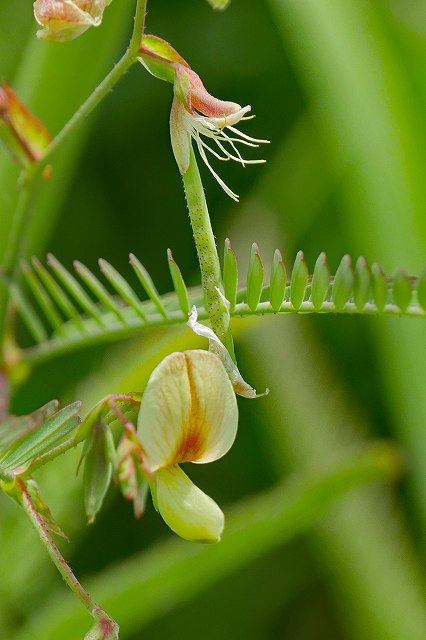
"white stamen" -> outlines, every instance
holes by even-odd
[[[185,122],[187,130],[196,142],[201,157],[209,170],[228,196],[238,202],[239,198],[237,194],[232,191],[220,177],[211,166],[206,154],[206,150],[219,160],[223,161],[232,160],[244,166],[248,164],[260,164],[266,161],[262,159],[247,160],[243,158],[237,146],[239,144],[254,148],[270,141],[254,138],[243,133],[233,126],[241,120],[250,119],[255,116],[245,115],[251,110],[251,106],[246,106],[235,113],[220,118],[208,117],[198,113],[192,114],[185,112]],[[219,153],[203,140],[201,136],[211,139],[223,154]],[[235,136],[230,136],[225,129],[231,131]]]
[[[212,174],[223,189],[231,198],[237,202],[239,202],[239,196],[232,191],[220,177],[213,169],[210,164],[204,150],[202,145],[199,143],[197,143],[199,152],[204,162]]]
[[[249,141],[252,142],[260,144],[269,144],[270,142],[269,140],[263,139],[257,139],[246,134],[240,131],[234,127],[232,126],[230,126],[226,127],[234,133],[240,136],[244,139]]]

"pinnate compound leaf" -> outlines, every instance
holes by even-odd
[[[31,432],[39,426],[58,410],[60,403],[56,400],[52,400],[40,408],[30,414],[21,416],[10,416],[4,421],[0,423],[0,451],[4,451],[8,450],[23,437]]]
[[[25,473],[29,474],[35,469],[51,459],[52,455],[61,452],[62,448],[72,443],[71,435],[80,422],[80,418],[77,414],[81,407],[81,403],[77,401],[50,415],[29,432],[25,433],[6,450],[0,454],[0,466],[18,475]]]
[[[100,260],[101,270],[109,286],[115,291],[115,295],[86,267],[78,262],[73,263],[76,275],[72,275],[50,255],[49,262],[54,275],[36,259],[32,260],[33,272],[28,264],[23,264],[25,278],[30,292],[20,285],[11,285],[11,296],[21,318],[37,344],[19,352],[19,359],[11,347],[9,358],[13,365],[15,361],[28,364],[46,361],[60,354],[92,344],[126,338],[151,327],[184,324],[187,320],[191,305],[196,305],[199,320],[208,320],[201,287],[191,289],[191,300],[181,272],[169,249],[167,255],[174,291],[160,296],[151,277],[138,259],[131,253],[130,261],[143,291],[137,291],[106,261]],[[394,276],[385,275],[380,265],[374,263],[371,269],[363,257],[358,258],[354,271],[350,256],[344,256],[334,277],[330,273],[325,253],[320,254],[316,262],[313,276],[309,275],[303,252],[297,254],[291,273],[290,281],[280,252],[276,249],[272,263],[270,284],[264,283],[263,263],[257,245],[252,247],[246,287],[238,287],[238,264],[228,239],[225,243],[223,278],[225,297],[229,302],[230,316],[245,316],[272,313],[314,313],[401,314],[418,317],[426,317],[426,269],[417,279],[398,269]]]

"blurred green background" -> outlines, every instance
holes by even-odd
[[[75,477],[77,452],[59,459],[38,473],[44,496],[72,542],[60,546],[80,578],[122,626],[122,639],[161,638],[270,640],[423,640],[426,636],[424,569],[426,538],[426,324],[423,319],[322,316],[283,316],[235,322],[237,350],[241,372],[258,389],[270,387],[270,396],[254,402],[240,399],[240,435],[230,454],[215,464],[188,469],[189,476],[223,507],[230,526],[218,547],[200,547],[175,539],[151,507],[138,523],[114,487],[96,524],[85,527],[80,478]],[[297,250],[303,249],[311,271],[318,253],[325,250],[333,273],[344,253],[379,261],[389,274],[400,266],[417,275],[426,259],[426,3],[417,0],[233,0],[227,12],[214,12],[204,0],[151,0],[146,28],[170,41],[191,64],[214,96],[250,105],[257,117],[243,131],[272,141],[262,152],[268,164],[245,168],[221,164],[221,176],[242,198],[238,205],[229,200],[203,166],[202,174],[218,246],[229,236],[238,258],[242,282],[252,241],[258,242],[267,270],[275,247],[281,248],[289,269]],[[171,152],[168,130],[171,88],[135,66],[57,156],[51,180],[42,186],[26,234],[28,256],[52,251],[67,267],[77,258],[95,270],[98,256],[106,258],[131,280],[127,253],[134,252],[152,274],[161,293],[171,290],[165,251],[170,246],[189,286],[200,282],[180,177]],[[124,51],[131,28],[134,0],[115,0],[105,14],[103,26],[64,46],[36,41],[31,1],[0,2],[0,74],[55,134]],[[21,511],[0,495],[0,638],[25,640],[74,639],[82,637],[90,621],[61,582]],[[151,332],[124,344],[93,348],[42,365],[14,392],[13,409],[18,413],[30,411],[51,398],[84,399],[86,409],[107,393],[140,389],[155,364],[166,353],[200,344],[187,329]],[[344,461],[367,441],[388,438],[403,449],[407,468],[401,482],[353,490],[334,500],[317,495],[318,513],[307,505],[280,521],[295,476],[302,484]],[[2,153],[0,160],[0,257],[4,249],[16,195],[17,171]]]

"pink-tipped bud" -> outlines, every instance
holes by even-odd
[[[176,87],[185,87],[184,92],[186,93],[184,102],[188,111],[192,112],[196,111],[208,117],[219,118],[223,118],[237,113],[242,109],[239,104],[229,101],[224,101],[214,97],[207,91],[197,73],[192,70],[181,65],[176,65],[175,94],[176,92]]]
[[[59,42],[68,41],[76,38],[92,26],[97,26],[101,25],[104,10],[110,4],[111,0],[36,0],[34,3],[34,14],[37,21],[43,28],[37,32],[37,38]]]

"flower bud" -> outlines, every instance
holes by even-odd
[[[26,168],[30,164],[40,159],[51,141],[51,136],[46,128],[29,110],[16,95],[5,81],[0,89],[0,138],[10,155],[22,168]]]
[[[119,640],[119,625],[99,607],[96,607],[92,614],[95,620],[95,624],[89,632],[85,635],[84,640]]]
[[[98,512],[102,505],[111,481],[113,467],[115,460],[115,451],[114,442],[110,430],[101,422],[94,425],[90,434],[85,443],[83,454],[85,456],[84,477],[84,497],[85,507],[88,524],[93,523]]]
[[[101,24],[104,10],[110,4],[111,0],[36,0],[34,3],[34,14],[37,21],[43,28],[37,32],[37,38],[59,42],[68,41],[76,38],[92,26],[96,27]]]

